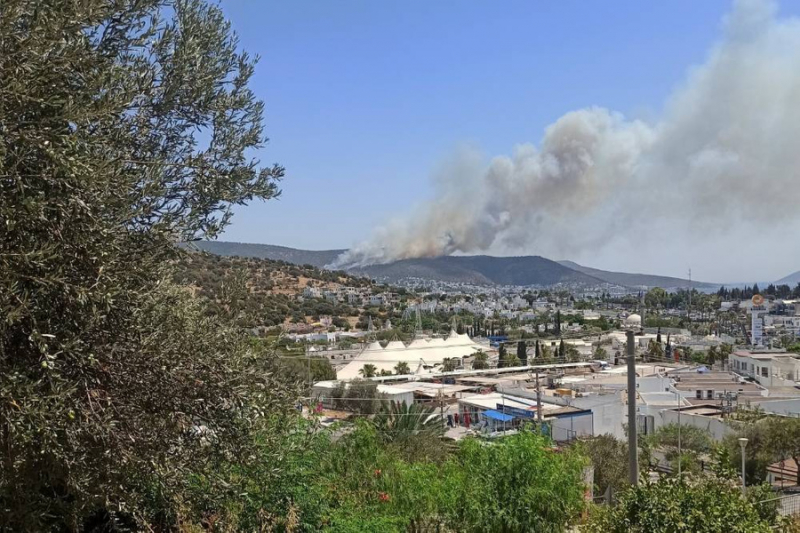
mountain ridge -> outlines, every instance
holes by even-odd
[[[640,287],[687,288],[690,281],[675,277],[607,271],[584,266],[568,260],[555,261],[539,256],[498,257],[482,255],[470,256],[447,256],[431,258],[405,259],[389,263],[343,269],[348,272],[396,283],[409,278],[418,278],[434,281],[508,285],[536,285],[545,286],[563,283],[577,283],[589,285],[609,284],[635,288]],[[203,250],[216,255],[264,258],[323,268],[332,263],[344,250],[306,250],[274,245],[217,241],[196,241],[183,246]],[[692,281],[692,288],[703,289],[718,288],[720,284]]]
[[[306,250],[274,245],[250,243],[244,243],[225,241],[194,241],[183,245],[188,248],[194,247],[213,254],[224,256],[252,257],[265,259],[276,260],[302,265],[307,264],[319,268],[323,268],[328,265],[346,250]]]
[[[794,286],[800,283],[800,270],[797,271],[774,282],[776,285],[785,284],[792,286]]]
[[[631,273],[608,271],[585,266],[569,260],[556,261],[562,265],[587,274],[610,283],[632,287],[660,287],[666,289],[672,289],[685,288],[689,287],[690,280],[668,276],[655,275],[651,274]],[[691,281],[691,287],[698,289],[707,289],[719,287],[719,284],[696,281]]]

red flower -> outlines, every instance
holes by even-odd
[[[391,501],[390,500],[390,495],[384,492],[380,492],[379,495],[379,497],[380,501],[385,502]]]
[[[373,471],[376,477],[380,477],[382,473],[381,469],[377,469]]]

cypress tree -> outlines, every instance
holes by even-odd
[[[527,365],[527,346],[525,340],[518,342],[517,347],[517,357],[519,358],[521,365]]]

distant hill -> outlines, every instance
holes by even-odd
[[[224,314],[232,312],[232,304],[238,316],[237,321],[242,327],[271,327],[283,324],[289,316],[296,322],[303,322],[309,316],[329,315],[336,317],[358,317],[358,310],[344,303],[335,304],[319,299],[301,300],[297,298],[306,286],[334,289],[344,286],[353,287],[371,287],[371,280],[317,267],[303,266],[282,261],[251,257],[226,257],[219,254],[196,252],[182,255],[175,265],[174,279],[177,283],[192,288],[195,295],[206,300],[210,314]]]
[[[506,257],[476,256],[448,256],[435,258],[409,259],[385,264],[349,269],[352,274],[367,276],[392,283],[411,278],[417,278],[435,281],[509,285],[535,285],[546,286],[561,283],[580,283],[591,285],[606,283],[631,287],[661,287],[667,289],[687,287],[689,282],[680,278],[606,271],[583,266],[571,261],[554,261],[538,256]],[[330,250],[312,251],[272,245],[210,241],[199,241],[188,245],[217,255],[262,258],[324,268],[345,250]],[[717,284],[692,281],[692,286],[700,290],[717,288]]]
[[[403,260],[381,265],[372,265],[364,268],[350,269],[351,273],[362,273],[371,277],[392,282],[396,282],[410,278],[419,278],[438,281],[509,285],[552,285],[560,283],[577,283],[598,284],[599,280],[583,273],[568,268],[548,259],[537,256],[509,257],[474,256],[447,256],[443,257]]]
[[[213,254],[225,256],[251,257],[281,261],[302,265],[310,265],[321,268],[329,264],[345,250],[323,250],[319,251],[305,250],[273,245],[229,242],[221,241],[196,241],[183,246],[194,247]]]
[[[666,289],[688,288],[690,282],[685,279],[665,276],[607,271],[584,266],[571,261],[558,261],[558,263],[568,268],[572,269],[613,284],[631,287],[660,287]],[[711,289],[718,288],[719,284],[708,283],[704,282],[692,281],[692,287],[696,289]]]
[[[786,284],[792,287],[796,286],[800,281],[800,271],[797,271],[775,282],[776,285]]]

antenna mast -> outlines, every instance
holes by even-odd
[[[690,267],[688,271],[689,283],[688,303],[687,308],[687,318],[689,323],[691,323],[691,309],[692,287],[692,273]]]

